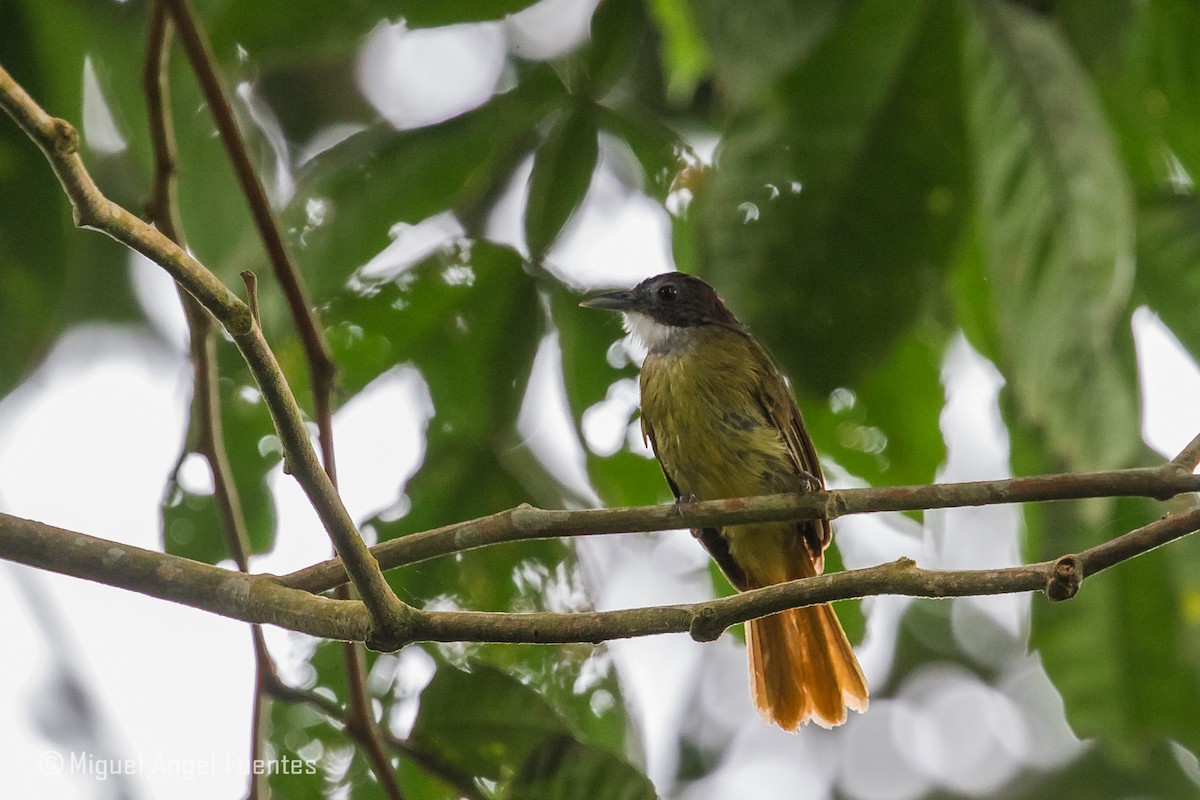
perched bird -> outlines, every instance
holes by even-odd
[[[643,281],[631,290],[610,292],[587,298],[581,306],[622,312],[625,329],[644,344],[648,351],[640,373],[642,429],[677,500],[683,502],[823,489],[822,468],[788,384],[764,347],[741,325],[710,286],[696,277],[668,272]],[[791,732],[809,721],[828,728],[845,722],[847,710],[866,711],[869,689],[832,606],[825,604],[786,611],[748,622],[746,629],[753,699],[764,718]],[[736,589],[742,591],[820,574],[832,531],[827,519],[764,523],[692,530]]]

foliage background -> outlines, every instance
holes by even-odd
[[[666,500],[666,486],[632,434],[636,360],[612,323],[575,308],[579,290],[627,282],[670,265],[708,278],[786,367],[816,442],[843,486],[1141,465],[1155,457],[1140,437],[1139,360],[1130,320],[1147,308],[1193,357],[1200,351],[1200,209],[1191,177],[1200,169],[1200,10],[1188,0],[1032,2],[611,0],[546,0],[522,14],[523,0],[316,3],[196,1],[296,262],[308,283],[339,367],[341,404],[401,372],[414,390],[393,412],[413,419],[415,474],[361,521],[380,540],[518,505],[639,504]],[[413,744],[481,780],[498,797],[646,797],[648,772],[665,796],[727,797],[733,786],[789,796],[1185,797],[1200,781],[1200,543],[1193,536],[1094,581],[1073,602],[862,603],[839,609],[856,639],[865,632],[874,710],[837,732],[775,738],[747,712],[740,655],[732,636],[701,655],[680,642],[658,648],[426,647],[427,656],[375,658],[372,682],[383,715]],[[0,393],[23,385],[68,331],[114,326],[160,339],[171,360],[184,356],[159,323],[129,255],[108,240],[72,231],[66,201],[33,147],[11,124],[0,125]],[[147,200],[151,156],[140,84],[147,3],[5,0],[0,18],[0,61],[51,112],[81,124],[87,163],[112,199],[136,210]],[[688,550],[648,538],[605,544],[521,543],[396,570],[389,580],[412,603],[478,609],[561,609],[681,598],[647,596],[650,563],[682,592],[729,590]],[[268,272],[227,162],[183,58],[172,70],[184,222],[193,251],[233,287],[242,269]],[[930,514],[842,528],[846,560],[864,564],[909,551],[931,566],[1014,558],[1014,516]],[[270,423],[232,346],[221,348],[226,433],[256,552],[280,547]],[[334,726],[280,703],[271,721],[276,751],[320,760],[321,774],[272,779],[286,796],[378,796],[365,764]],[[1081,548],[1162,513],[1149,501],[1093,501],[1024,509],[1018,554],[1034,560]],[[225,557],[210,489],[163,475],[162,546],[213,563]],[[307,397],[301,351],[276,292],[264,287],[264,325],[299,398]],[[340,659],[330,645],[292,645],[294,674],[344,701]],[[988,429],[976,442],[954,415],[955,386],[979,389]],[[402,759],[400,778],[407,798],[453,797],[446,785]],[[656,711],[638,660],[655,658],[678,707]],[[655,232],[621,252],[603,239],[623,213]],[[565,404],[563,431],[536,422]],[[996,747],[1007,748],[1003,769],[987,771]]]

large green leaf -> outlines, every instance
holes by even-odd
[[[466,226],[474,229],[488,208],[489,199],[536,140],[535,125],[565,97],[561,83],[551,70],[543,67],[524,70],[517,89],[496,97],[478,109],[438,125],[400,133],[381,122],[322,153],[305,166],[290,204],[280,215],[283,228],[291,232],[296,259],[319,302],[341,291],[352,272],[379,254],[404,230],[403,225],[416,223],[447,210],[456,211]]]
[[[410,738],[419,745],[437,751],[452,762],[476,775],[496,780],[507,777],[550,738],[572,735],[564,721],[538,693],[497,668],[481,663],[474,663],[469,673],[447,666],[440,668],[421,696],[421,707]]]
[[[965,35],[965,67],[971,92],[968,99],[982,238],[1000,354],[999,366],[1014,393],[1019,415],[1044,430],[1049,446],[1074,469],[1123,465],[1138,443],[1135,398],[1112,356],[1114,332],[1118,331],[1133,277],[1133,207],[1129,186],[1091,85],[1051,23],[1011,4],[988,1],[972,4]]]
[[[863,2],[849,14],[801,65],[778,82],[768,106],[745,113],[722,142],[716,169],[701,183],[688,217],[688,235],[695,238],[699,270],[711,278],[735,311],[775,353],[801,393],[823,395],[840,386],[854,388],[858,375],[888,357],[896,340],[924,313],[936,308],[946,266],[960,230],[968,195],[963,168],[964,136],[960,120],[957,52],[952,45],[958,16],[952,4],[935,0],[919,3]]]
[[[535,263],[540,262],[582,203],[594,173],[599,155],[595,111],[588,103],[580,101],[564,110],[561,116],[553,122],[545,139],[537,149],[529,182],[529,191],[524,217],[525,238],[531,258]]]
[[[608,751],[584,745],[570,737],[561,736],[544,742],[525,762],[514,780],[508,797],[512,800],[575,800],[582,797],[591,800],[654,800],[657,795],[651,782],[624,760]]]
[[[1164,196],[1141,201],[1138,210],[1138,268],[1136,281],[1137,299],[1153,308],[1195,358],[1200,358],[1200,315],[1195,314],[1200,302],[1200,200],[1191,194]]]
[[[442,665],[422,695],[420,709],[410,740],[417,746],[441,753],[444,758],[468,772],[510,786],[504,796],[511,798],[594,798],[598,800],[636,800],[656,797],[648,779],[610,750],[580,741],[555,709],[538,692],[493,666],[475,661],[468,672]]]

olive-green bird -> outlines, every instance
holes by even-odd
[[[788,384],[765,348],[739,323],[708,283],[681,273],[667,273],[647,279],[629,291],[608,292],[584,300],[582,306],[622,312],[625,328],[649,350],[640,372],[642,433],[653,449],[674,495],[680,500],[707,500],[811,490],[825,487],[821,467]],[[825,604],[786,611],[749,622],[746,628],[753,699],[764,718],[791,732],[809,721],[828,728],[845,722],[847,710],[866,711],[869,693],[863,674],[832,607]],[[820,574],[833,529],[826,519],[785,523],[764,523],[692,530],[736,589],[742,591]]]

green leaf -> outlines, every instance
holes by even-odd
[[[522,70],[519,86],[475,110],[438,125],[400,132],[380,122],[316,156],[301,172],[294,198],[279,216],[282,228],[291,233],[293,254],[318,302],[341,292],[352,273],[381,252],[409,225],[450,209],[469,230],[479,226],[494,193],[536,141],[535,125],[565,97],[562,84],[547,66]]]
[[[770,348],[802,394],[825,395],[840,385],[854,389],[859,376],[886,358],[900,336],[939,301],[945,267],[961,231],[968,191],[962,164],[965,145],[958,100],[957,50],[947,45],[957,29],[956,6],[944,2],[892,3],[881,0],[860,3],[799,67],[779,81],[768,106],[748,112],[734,123],[719,152],[717,166],[700,185],[687,220],[687,235],[695,240],[699,271],[710,277],[734,310]]]
[[[279,450],[271,419],[257,389],[228,377],[220,381],[219,388],[226,452],[241,506],[252,553],[268,552],[274,545],[276,521],[274,503],[268,484],[268,474],[279,461]],[[169,480],[162,507],[163,543],[166,552],[208,563],[215,563],[232,557],[228,544],[224,518],[212,493],[200,494],[184,490],[172,476]],[[233,347],[221,347],[227,371],[248,383],[250,378]],[[193,417],[188,442],[195,442],[197,421]]]
[[[930,483],[945,458],[945,443],[938,423],[945,398],[940,373],[947,340],[946,333],[931,325],[917,327],[898,342],[886,359],[861,377],[853,390],[843,387],[834,391],[824,404],[806,403],[804,409],[805,421],[815,441],[821,444],[821,453],[872,485],[897,485]]]
[[[1049,446],[1074,469],[1110,467],[1125,463],[1139,443],[1135,397],[1112,356],[1114,334],[1120,327],[1133,276],[1133,210],[1131,194],[1112,138],[1087,79],[1051,23],[1009,3],[981,2],[970,6],[965,52],[980,224],[1000,353],[999,367],[1008,379],[1020,416],[1044,430]]]
[[[532,261],[539,262],[554,243],[583,201],[598,161],[598,138],[594,112],[588,104],[579,103],[566,110],[551,126],[546,138],[537,149],[529,182],[529,191],[524,218],[525,237]]]
[[[1200,199],[1191,194],[1148,199],[1138,204],[1138,269],[1136,277],[1137,300],[1148,304],[1162,319],[1195,358],[1200,358],[1200,317],[1195,313],[1200,301]]]
[[[280,64],[300,63],[353,56],[373,28],[394,17],[396,4],[387,0],[343,0],[333,7],[321,0],[258,0],[252,5],[226,0],[209,0],[195,5],[206,26],[214,51],[222,61],[232,61],[239,49],[258,67],[274,67]]]
[[[1115,762],[1128,769],[1137,769],[1165,739],[1173,739],[1195,753],[1200,752],[1200,731],[1193,711],[1200,706],[1200,626],[1193,611],[1200,593],[1200,575],[1184,565],[1200,556],[1200,543],[1192,537],[1118,565],[1109,571],[1087,579],[1078,596],[1066,603],[1052,604],[1040,597],[1034,599],[1034,641],[1049,675],[1064,698],[1068,719],[1079,737],[1101,737]],[[1098,542],[1099,536],[1093,532],[1099,513],[1083,514],[1076,505],[1043,505],[1026,513],[1039,530],[1056,532],[1042,545],[1041,554],[1075,552]],[[1126,499],[1098,504],[1091,511],[1109,510],[1112,522],[1102,529],[1105,538],[1149,522],[1161,515],[1161,508],[1148,500]]]
[[[626,761],[607,751],[583,745],[569,736],[559,736],[547,740],[525,761],[512,784],[508,800],[575,800],[582,797],[591,800],[654,800],[657,795],[651,782]]]
[[[758,0],[752,3],[731,3],[724,0],[694,0],[684,4],[693,24],[700,32],[711,58],[714,76],[733,107],[737,108],[754,101],[769,92],[772,82],[808,57],[847,12],[847,5],[837,0],[797,3],[786,0]],[[657,1],[655,7],[659,14],[672,13],[668,5]],[[671,29],[689,23],[679,20]],[[837,80],[846,80],[842,74]]]
[[[474,663],[468,673],[445,665],[441,667],[422,694],[420,709],[410,739],[419,746],[440,753],[444,758],[476,775],[498,781],[505,777],[550,739],[572,735],[563,720],[537,692],[489,664]]]
[[[409,26],[416,28],[442,26],[466,22],[476,22],[499,19],[533,5],[536,0],[402,0],[393,6]]]
[[[598,97],[608,91],[630,68],[647,37],[647,22],[642,0],[602,0],[593,15],[590,30],[590,39],[585,56],[591,92]]]

